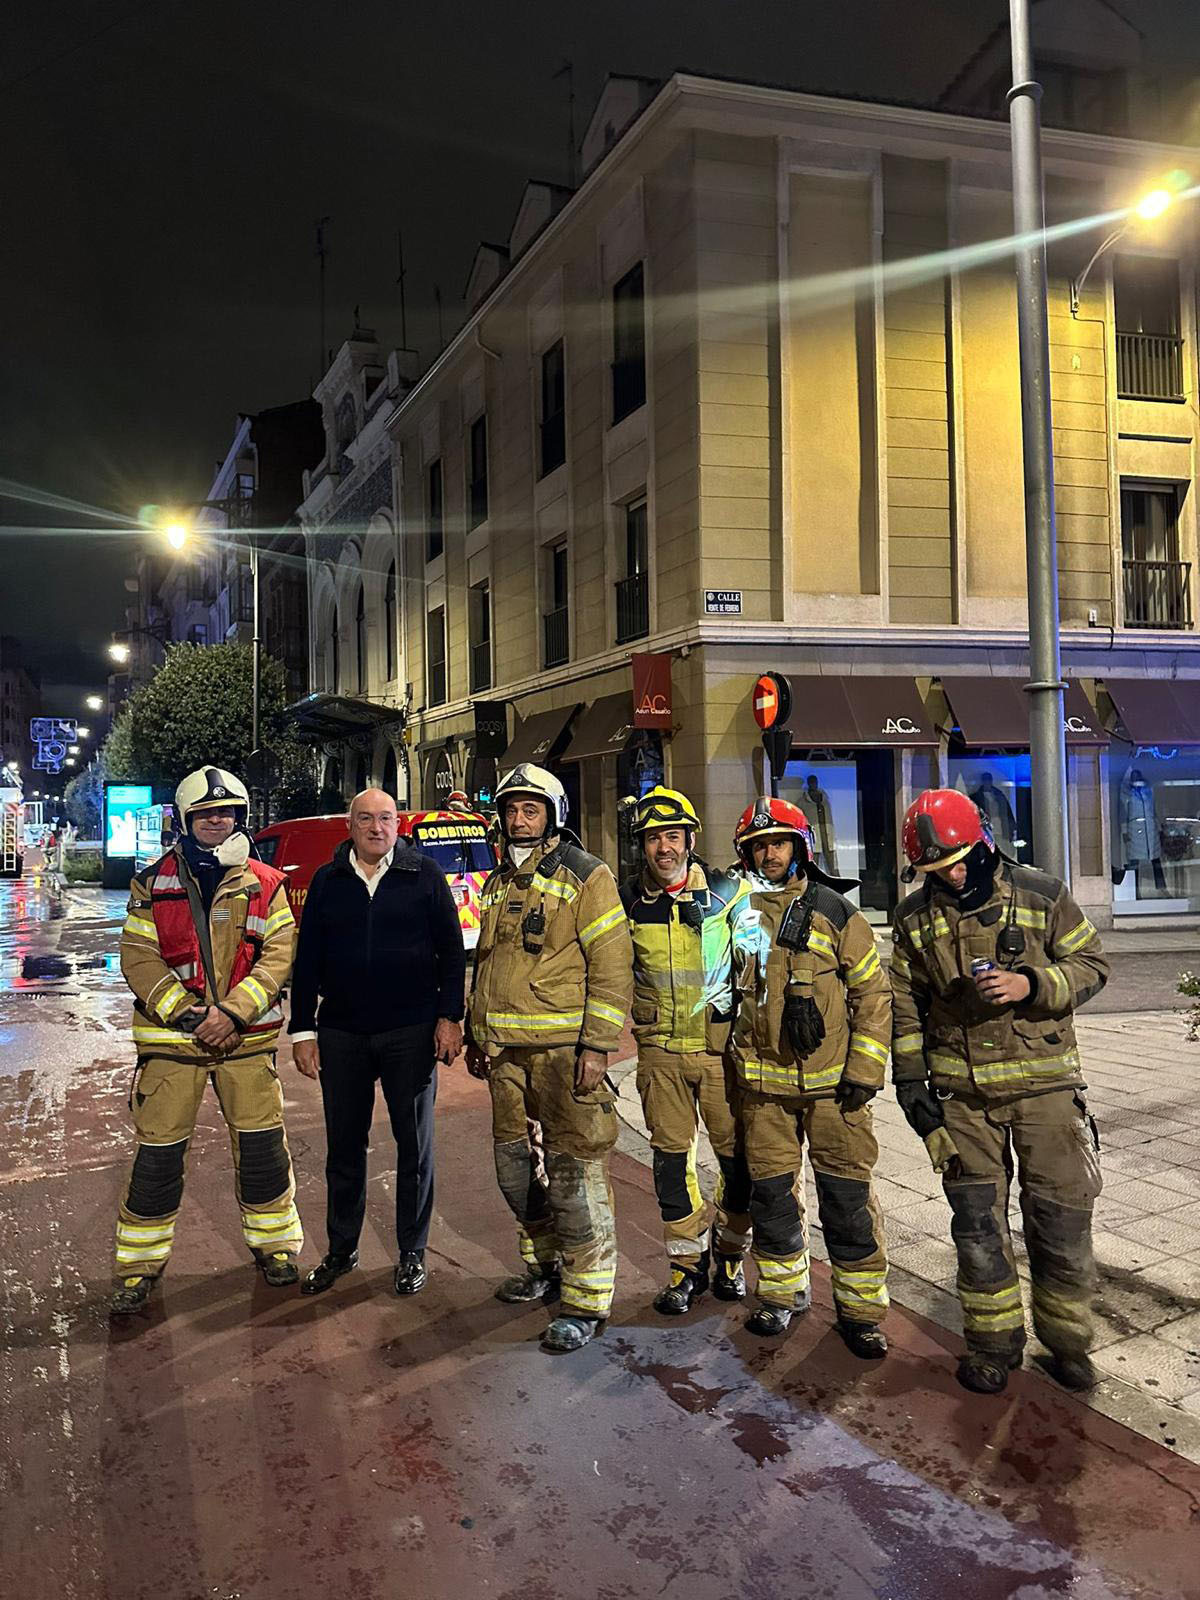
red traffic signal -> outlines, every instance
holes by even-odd
[[[753,715],[757,724],[764,731],[786,724],[790,716],[792,707],[792,696],[788,677],[777,673],[767,673],[759,677],[754,687],[752,702]]]

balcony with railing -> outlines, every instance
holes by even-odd
[[[1116,338],[1118,395],[1122,398],[1178,402],[1184,400],[1183,379],[1183,340],[1175,335],[1135,333],[1117,331]]]
[[[643,572],[630,575],[616,583],[616,613],[617,621],[616,640],[618,644],[629,642],[645,636],[649,633],[648,575]]]
[[[1127,627],[1174,629],[1192,628],[1191,595],[1191,563],[1180,561],[1159,561],[1126,559],[1123,563],[1124,573],[1124,622]]]
[[[569,657],[568,607],[563,606],[543,614],[543,656],[544,666],[548,668],[565,663]]]
[[[473,644],[470,648],[470,690],[472,694],[490,689],[492,680],[491,667],[491,645],[489,639]]]

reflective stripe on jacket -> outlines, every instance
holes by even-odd
[[[470,1037],[482,1048],[496,1054],[505,1047],[552,1048],[570,1046],[610,1052],[616,1048],[628,1014],[632,982],[632,950],[624,911],[611,870],[569,838],[561,837],[535,850],[518,871],[508,854],[487,880],[480,895],[481,923],[469,1017]]]
[[[894,999],[893,1070],[895,1080],[927,1078],[942,1091],[968,1090],[984,1098],[1003,1099],[1083,1082],[1073,1020],[1074,1009],[1098,993],[1107,980],[1109,968],[1097,932],[1060,881],[1028,867],[1004,867],[997,875],[987,903],[967,913],[931,879],[902,902],[895,912],[891,980]],[[991,1006],[982,999],[970,971],[974,959],[988,959],[1022,973],[1034,985],[1029,999],[1017,1005]],[[997,940],[1009,923],[1024,936],[1024,952],[1006,959],[997,953]]]
[[[133,878],[120,944],[121,970],[135,997],[133,1036],[140,1053],[158,1052],[210,1061],[214,1053],[169,1023],[190,1005],[217,1004],[239,1022],[239,1037],[229,1056],[256,1054],[274,1047],[282,1020],[281,993],[291,973],[296,929],[281,873],[256,862],[226,872],[215,891],[208,921],[216,991],[208,984],[188,893],[190,874],[181,851],[175,849]],[[191,925],[192,940],[182,924],[185,916]]]
[[[875,1089],[883,1085],[891,1035],[890,995],[869,924],[851,902],[824,884],[815,884],[814,909],[806,951],[786,950],[775,941],[789,906],[808,890],[805,878],[777,886],[748,873],[749,892],[731,910],[736,1012],[729,1052],[742,1084],[768,1095],[831,1094],[841,1078]],[[784,1022],[785,992],[790,982],[820,1010],[826,1037],[804,1061],[797,1061]]]
[[[701,861],[691,860],[685,887],[675,897],[664,892],[643,872],[630,878],[621,889],[633,946],[633,1032],[638,1042],[678,1054],[724,1051],[733,1005],[730,905],[749,891],[744,879],[710,870]]]

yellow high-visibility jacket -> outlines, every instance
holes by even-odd
[[[1083,1083],[1072,1017],[1075,1008],[1098,993],[1107,980],[1109,967],[1096,931],[1060,881],[1031,867],[1005,867],[997,874],[987,903],[967,913],[931,879],[902,902],[895,912],[891,980],[894,999],[893,1072],[895,1081],[928,1078],[939,1091],[965,1091],[996,1101]],[[1025,974],[1034,986],[1028,1000],[997,1008],[982,999],[970,971],[973,959],[985,958]],[[997,953],[997,939],[1009,924],[1023,935],[1026,949],[1018,956],[1005,958]]]
[[[558,836],[537,848],[518,869],[507,854],[480,891],[481,925],[476,955],[475,981],[468,1014],[471,1040],[492,1055],[506,1047],[555,1048],[567,1046],[611,1052],[616,1048],[628,1015],[632,985],[632,952],[625,914],[611,870],[568,837]]]

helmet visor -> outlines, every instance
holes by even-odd
[[[979,841],[972,841],[932,862],[919,862],[913,863],[915,870],[921,872],[937,871],[951,867],[966,857]]]

